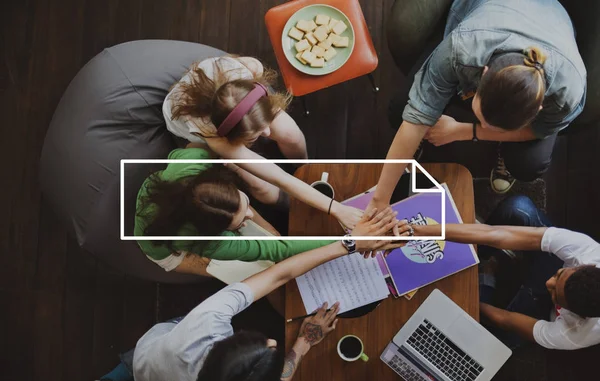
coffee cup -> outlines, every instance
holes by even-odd
[[[338,354],[344,361],[351,362],[355,361],[359,359],[366,362],[370,359],[364,352],[364,346],[361,340],[357,336],[351,335],[346,335],[340,339],[337,346],[337,350]]]
[[[330,198],[334,198],[335,194],[333,187],[327,182],[328,180],[328,176],[329,176],[328,172],[323,172],[320,180],[316,181],[311,184],[311,188],[312,187],[317,190],[321,193]]]

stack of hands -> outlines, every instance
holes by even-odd
[[[398,212],[392,210],[390,206],[386,206],[380,213],[377,206],[364,213],[362,218],[352,231],[352,236],[407,236],[411,236],[414,232],[407,220],[398,220],[396,217]],[[383,239],[375,241],[366,241],[360,240],[356,242],[358,251],[366,258],[373,257],[381,250],[386,256],[394,249],[404,246],[408,241],[389,240]]]

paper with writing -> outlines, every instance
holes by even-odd
[[[317,267],[296,279],[307,313],[311,313],[327,301],[330,306],[336,302],[340,301],[340,313],[354,309],[385,298],[389,295],[389,291],[376,258],[365,259],[360,253],[355,253],[331,261]]]

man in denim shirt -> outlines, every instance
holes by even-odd
[[[387,155],[387,159],[404,159],[411,158],[424,138],[437,146],[460,140],[484,140],[501,142],[497,168],[492,171],[491,182],[495,191],[503,193],[508,191],[516,179],[530,181],[538,177],[548,168],[557,133],[566,127],[581,113],[585,101],[586,81],[586,70],[577,48],[573,26],[567,13],[557,0],[455,0],[450,10],[443,39],[416,74],[403,115],[403,121]],[[403,164],[389,164],[384,167],[371,207],[382,207],[387,203],[404,168]],[[479,123],[462,123],[442,114],[450,99],[457,95],[465,99],[472,98],[472,109]]]

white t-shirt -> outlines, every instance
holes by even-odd
[[[600,343],[600,318],[583,318],[565,308],[560,308],[558,317],[552,322],[540,320],[534,325],[533,334],[535,341],[545,348],[571,350],[587,347]],[[543,237],[541,247],[544,252],[552,253],[564,261],[564,268],[586,265],[594,265],[600,268],[600,245],[589,236],[564,229],[551,227],[547,229]]]
[[[231,324],[231,319],[250,305],[254,299],[253,291],[244,283],[236,283],[224,288],[197,306],[182,320],[178,324],[169,322],[156,324],[139,340],[134,351],[133,368],[134,377],[136,381],[161,381],[165,380],[196,381],[199,373],[209,352],[215,343],[234,334]]]
[[[173,98],[180,89],[181,82],[190,83],[193,71],[188,71],[176,85],[171,90],[165,99],[162,110],[166,123],[167,128],[170,132],[191,142],[198,143],[203,143],[206,141],[199,135],[202,127],[213,127],[210,117],[198,118],[191,118],[187,116],[182,116],[176,120],[172,119]],[[226,80],[230,81],[240,79],[254,79],[254,74],[247,66],[252,66],[257,68],[257,70],[262,70],[262,66],[259,61],[248,57],[241,58],[223,57],[216,57],[201,61],[198,65],[210,79],[216,79],[215,70],[220,70]]]

